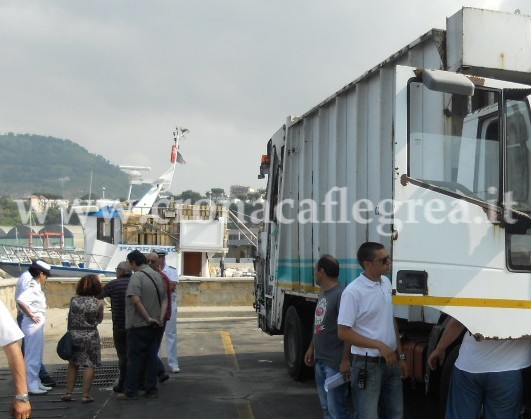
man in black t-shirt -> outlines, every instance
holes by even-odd
[[[132,272],[128,261],[122,261],[116,268],[116,279],[111,281],[104,286],[103,291],[103,296],[111,299],[111,305],[113,328],[113,338],[115,347],[117,354],[119,366],[119,379],[117,385],[113,386],[113,391],[123,393],[123,387],[127,366],[127,335],[125,327],[125,304],[126,292]]]
[[[316,283],[321,289],[315,313],[313,338],[304,358],[306,365],[315,367],[315,378],[321,405],[324,413],[324,417],[338,419],[351,418],[349,407],[348,392],[350,372],[350,346],[339,339],[337,321],[341,298],[344,287],[338,280],[339,272],[339,264],[336,258],[329,255],[324,255],[318,261],[316,267]],[[338,374],[342,374],[344,378],[339,386],[325,390],[325,380]]]

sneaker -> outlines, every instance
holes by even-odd
[[[34,388],[36,389],[31,389],[27,392],[31,395],[42,395],[47,393],[47,391],[40,388]]]
[[[49,387],[56,387],[56,382],[50,375],[41,378],[41,383],[46,386]]]
[[[145,393],[144,396],[146,398],[154,399],[158,398],[158,393],[156,392],[153,392],[149,393]]]
[[[164,373],[159,375],[159,382],[162,383],[168,380],[169,380],[170,376],[166,373]]]
[[[174,367],[171,369],[172,373],[180,373],[180,368],[178,367]]]
[[[41,383],[39,387],[41,390],[48,391],[52,390],[52,387],[50,387],[46,386]]]
[[[124,390],[122,386],[119,386],[117,385],[113,387],[113,392],[118,393],[123,393]]]

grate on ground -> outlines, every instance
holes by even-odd
[[[100,337],[101,353],[101,358],[104,363],[101,367],[96,368],[94,377],[93,386],[98,387],[111,387],[119,377],[119,371],[117,361],[117,357],[113,339],[112,337]],[[66,388],[66,376],[67,366],[58,368],[50,374],[57,384],[57,388]],[[83,378],[83,368],[80,367],[78,376],[76,382],[75,387],[81,387]],[[106,361],[115,361],[115,363],[105,362]]]
[[[103,365],[95,369],[95,374],[93,384],[94,387],[103,388],[112,386],[117,380],[119,376],[118,364],[103,364]],[[66,388],[66,380],[67,366],[63,367],[59,367],[52,372],[50,374],[57,384],[56,388]],[[83,380],[83,368],[80,367],[75,386],[77,388],[81,388]]]

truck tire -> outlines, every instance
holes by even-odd
[[[439,410],[440,416],[438,417],[445,418],[446,405],[448,397],[450,383],[454,365],[459,353],[460,345],[457,345],[450,350],[446,357],[442,370],[440,382],[439,405]]]
[[[303,381],[311,376],[313,369],[308,367],[304,364],[304,356],[311,340],[311,330],[301,316],[301,315],[293,305],[287,309],[284,327],[284,351],[285,359],[289,374],[294,379],[298,381]]]

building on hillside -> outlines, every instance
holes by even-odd
[[[65,208],[69,206],[69,201],[65,199],[49,199],[44,196],[40,195],[32,195],[28,198],[30,203],[30,208],[37,213],[41,213],[45,212],[47,208],[54,207],[60,208],[61,207],[65,207]]]
[[[215,202],[222,200],[226,198],[224,191],[210,191],[210,198]]]
[[[231,198],[235,198],[241,196],[245,196],[250,193],[255,192],[255,189],[252,188],[248,186],[238,185],[232,185],[230,188],[230,196]]]

